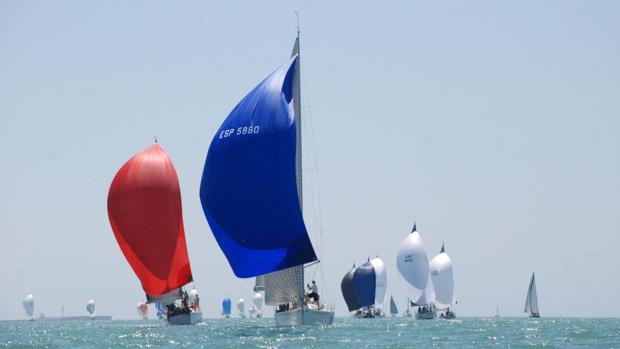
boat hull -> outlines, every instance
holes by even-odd
[[[174,315],[167,318],[167,323],[170,325],[194,325],[198,323],[202,322],[202,312],[190,312],[190,313]]]
[[[433,309],[432,311],[424,312],[419,312],[415,314],[416,319],[419,320],[431,320],[436,318],[436,313]]]
[[[443,319],[455,319],[456,317],[456,316],[455,312],[451,311],[447,311],[446,313],[443,313],[439,316]]]
[[[314,325],[329,325],[333,324],[334,318],[334,311],[323,311],[310,309],[304,308],[306,309],[295,309],[287,311],[279,312],[275,314],[275,322],[277,327],[291,326]]]
[[[538,313],[530,313],[529,316],[529,318],[540,318],[540,314]]]

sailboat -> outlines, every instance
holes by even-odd
[[[156,143],[141,151],[125,163],[116,174],[110,186],[108,197],[108,214],[111,226],[120,248],[131,267],[141,282],[148,303],[161,302],[171,307],[166,317],[169,324],[178,325],[194,324],[202,321],[202,314],[199,309],[191,309],[185,301],[182,307],[174,307],[175,300],[183,298],[182,287],[193,281],[186,243],[183,223],[181,199],[178,177],[171,161],[161,146]]]
[[[34,298],[32,294],[28,294],[24,299],[22,302],[23,307],[29,320],[32,321],[34,320]]]
[[[453,271],[452,266],[452,261],[448,254],[445,251],[445,247],[443,243],[439,254],[430,261],[429,265],[432,283],[435,291],[436,297],[433,302],[436,308],[443,311],[440,315],[441,318],[448,319],[453,319],[457,316],[454,311],[449,308],[455,304]]]
[[[264,276],[265,304],[276,307],[275,320],[276,326],[287,326],[333,324],[334,311],[319,301],[311,302],[306,299],[304,289],[304,266],[318,261],[303,220],[300,77],[299,35],[297,35],[291,58],[255,87],[230,113],[214,136],[209,148],[201,181],[200,196],[202,207],[213,234],[236,276],[242,278]]]
[[[231,312],[232,304],[231,299],[227,296],[223,299],[222,304],[222,310],[221,314],[226,318],[230,318],[232,311]]]
[[[236,305],[239,313],[239,317],[242,318],[246,318],[245,311],[245,302],[243,298],[242,298],[238,300]]]
[[[525,306],[524,308],[524,312],[529,313],[529,318],[538,318],[540,317],[538,305],[536,287],[535,276],[533,272],[529,285],[527,293]]]
[[[384,263],[381,258],[377,257],[369,261],[372,265],[375,272],[375,299],[373,307],[373,312],[376,317],[385,317],[384,308],[387,302],[387,275]]]
[[[350,311],[355,311],[354,316],[358,318],[364,318],[385,317],[383,310],[383,306],[386,302],[386,294],[387,280],[383,261],[377,257],[356,268],[355,265],[343,278],[341,285],[341,290]]]
[[[412,231],[402,242],[399,248],[397,256],[397,268],[404,282],[408,296],[412,306],[419,306],[416,319],[432,319],[436,318],[436,311],[433,302],[435,298],[435,293],[429,270],[429,260],[423,242],[415,224],[414,225]]]
[[[91,299],[87,302],[86,309],[90,318],[93,319],[95,319],[96,315],[95,314],[95,301]]]
[[[158,319],[162,319],[164,318],[166,313],[165,312],[163,304],[160,302],[156,302],[155,305],[156,311],[156,315]]]
[[[136,309],[141,320],[147,320],[148,318],[148,306],[147,302],[143,301],[141,301],[137,304]],[[63,312],[64,314],[64,309]]]
[[[496,312],[494,317],[497,318],[501,317],[500,316],[499,305],[497,305],[496,308]]]
[[[255,292],[253,298],[253,305],[255,312],[255,314],[254,314],[256,318],[261,318],[262,316],[262,307],[264,302],[264,298],[262,294],[259,292]]]
[[[398,310],[395,302],[394,301],[393,297],[391,295],[390,300],[390,313],[392,317],[396,317],[398,314]]]

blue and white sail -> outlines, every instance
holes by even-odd
[[[299,55],[295,55],[252,90],[230,113],[213,138],[206,159],[200,189],[200,196],[203,210],[216,239],[236,275],[243,278],[259,276],[317,260],[303,220],[297,174],[298,133],[293,100],[293,80]]]

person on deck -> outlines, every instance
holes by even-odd
[[[308,295],[308,298],[312,298],[314,301],[314,302],[318,304],[320,299],[318,286],[315,281],[314,279],[311,286],[309,285],[307,285],[308,289],[311,291]]]

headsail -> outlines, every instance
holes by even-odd
[[[538,314],[539,312],[537,300],[537,294],[535,280],[535,275],[533,272],[528,289],[524,311],[530,313],[534,314]]]
[[[399,248],[397,258],[397,267],[400,274],[404,280],[407,292],[411,302],[420,305],[424,305],[428,304],[434,300],[435,296],[429,272],[429,260],[422,240],[414,225],[414,230],[402,242]]]
[[[111,226],[118,243],[127,260],[140,280],[149,301],[166,300],[178,298],[180,287],[192,281],[192,275],[187,250],[182,215],[181,198],[178,177],[171,161],[160,145],[154,144],[134,156],[123,165],[114,178],[110,187],[108,197],[108,214]]]
[[[296,54],[256,87],[236,106],[223,123],[213,139],[208,152],[201,183],[200,196],[203,209],[212,231],[234,272],[239,277],[251,277],[261,275],[311,262],[317,258],[308,236],[302,217],[296,170],[297,162],[298,123],[293,111],[293,79],[298,58]]]
[[[357,293],[353,281],[356,268],[355,269],[355,264],[350,271],[343,277],[341,284],[341,290],[349,311],[353,311],[358,309],[362,307],[359,302],[357,297]]]
[[[398,314],[398,310],[395,302],[394,301],[392,295],[390,298],[390,314],[393,315],[393,316]]]
[[[438,309],[446,309],[454,304],[454,284],[451,258],[446,254],[444,246],[442,244],[441,252],[430,261],[429,265],[431,276],[433,286],[436,294],[436,298],[433,302]]]

